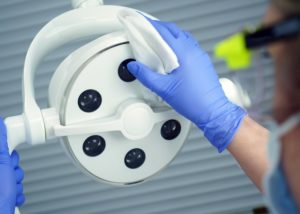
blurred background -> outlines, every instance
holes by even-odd
[[[25,171],[24,188],[27,202],[21,209],[22,214],[97,214],[101,213],[118,214],[139,214],[170,213],[174,214],[225,213],[253,213],[253,209],[265,205],[259,192],[241,170],[233,158],[226,152],[219,154],[203,137],[199,130],[194,127],[183,149],[170,166],[149,181],[137,186],[126,188],[119,188],[96,182],[79,171],[65,154],[59,142],[53,142],[40,146],[30,147],[21,145],[18,149],[21,157],[21,165]],[[43,25],[58,15],[71,9],[71,0],[0,0],[0,116],[5,117],[20,114],[22,110],[22,94],[21,90],[23,66],[26,52],[33,38]],[[105,4],[121,5],[139,9],[155,16],[162,20],[175,22],[182,28],[192,33],[199,41],[202,47],[211,54],[216,43],[233,33],[241,30],[246,26],[254,26],[260,22],[269,0],[117,0],[104,0]],[[50,55],[39,69],[35,85],[38,101],[41,107],[47,107],[47,93],[49,81],[53,73],[59,64],[70,52],[85,43],[81,42],[66,46]],[[259,72],[270,81],[265,82],[264,87],[265,95],[259,101],[259,108],[269,112],[272,96],[271,92],[272,84],[272,63],[265,60],[262,71],[258,65],[239,73],[251,82]],[[222,77],[230,77],[236,74],[227,69],[224,62],[213,59],[216,69]],[[249,84],[255,90],[255,84]]]

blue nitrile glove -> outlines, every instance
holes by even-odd
[[[212,63],[207,53],[200,48],[197,41],[188,33],[178,28],[175,24],[149,20],[172,49],[177,56],[179,61],[180,67],[168,75],[163,75],[151,70],[150,68],[138,62],[132,62],[128,64],[128,68],[133,75],[147,87],[158,95],[179,113],[187,118],[197,125],[204,133],[207,139],[221,152],[226,149],[232,140],[241,123],[246,113],[242,108],[233,104],[226,98]]]
[[[21,206],[25,202],[25,198],[23,194],[23,188],[22,181],[24,177],[24,172],[19,166],[19,157],[17,152],[15,150],[10,156],[9,154],[7,141],[6,128],[4,122],[0,117],[0,213],[7,214],[13,214],[16,206]]]

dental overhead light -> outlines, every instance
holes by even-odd
[[[33,145],[42,144],[51,139],[60,139],[70,157],[79,169],[94,179],[115,185],[128,185],[142,182],[157,173],[169,164],[179,152],[187,137],[190,129],[191,123],[173,110],[155,95],[140,84],[127,70],[127,64],[135,59],[134,48],[128,39],[118,16],[121,11],[135,12],[135,10],[119,6],[102,5],[102,1],[94,0],[72,0],[73,7],[76,8],[57,17],[44,26],[31,43],[25,60],[23,78],[23,97],[24,111],[22,115],[6,118],[7,133],[10,152],[18,145],[24,143]],[[102,36],[70,54],[59,66],[55,72],[50,83],[48,96],[49,108],[41,110],[35,99],[34,88],[34,76],[41,62],[49,53],[65,44],[88,36]],[[235,90],[232,85],[225,80],[230,86],[230,90]]]
[[[127,64],[136,58],[117,15],[122,11],[136,11],[129,8],[117,6],[101,5],[98,0],[77,0],[72,2],[76,9],[72,10],[57,17],[48,23],[37,35],[30,46],[25,61],[23,79],[23,92],[24,114],[8,118],[4,121],[7,127],[9,148],[11,152],[18,144],[25,143],[33,145],[42,144],[51,139],[56,138],[60,139],[73,161],[81,170],[95,179],[116,185],[127,185],[141,182],[163,169],[173,160],[183,145],[189,132],[191,123],[173,110],[139,83],[127,70]],[[53,76],[49,86],[49,109],[40,109],[35,99],[33,82],[35,73],[43,58],[52,51],[65,44],[84,37],[101,35],[101,37],[85,45],[69,55],[59,66]]]

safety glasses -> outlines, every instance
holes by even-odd
[[[217,58],[225,60],[227,65],[230,70],[236,70],[248,68],[251,64],[253,57],[253,51],[261,50],[261,54],[264,56],[268,56],[267,52],[264,51],[266,46],[279,41],[286,39],[292,38],[300,35],[300,16],[296,16],[290,17],[282,21],[271,26],[265,27],[261,27],[254,31],[246,30],[233,35],[217,44],[215,48],[215,55]]]
[[[276,42],[295,37],[300,35],[300,16],[293,16],[271,26],[266,27],[262,26],[253,31],[249,30],[245,30],[229,37],[217,44],[215,48],[215,56],[219,59],[224,59],[229,71],[240,71],[238,72],[230,72],[229,78],[235,85],[238,103],[245,107],[251,116],[257,120],[263,122],[268,120],[270,106],[273,95],[271,92],[274,84],[273,78],[274,70],[268,53],[266,48],[267,46]]]

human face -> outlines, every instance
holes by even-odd
[[[269,54],[272,58],[274,62],[275,66],[275,97],[273,105],[273,115],[276,121],[280,124],[286,120],[292,115],[300,111],[300,85],[299,87],[300,79],[300,74],[299,70],[300,64],[300,39],[289,39],[291,40],[280,41],[268,46],[267,49]],[[279,11],[275,6],[271,5],[270,6],[267,11],[263,21],[263,25],[267,26],[279,22],[285,18],[284,14]]]
[[[281,124],[294,114],[300,111],[300,44],[300,39],[294,39],[292,40],[281,41],[268,46],[268,51],[274,62],[275,66],[275,85],[273,109],[273,115],[276,121]],[[300,209],[300,172],[299,168],[300,164],[300,123],[298,126],[282,137],[282,153],[281,158],[284,172],[291,192]],[[271,25],[285,18],[284,14],[274,6],[270,4],[264,19],[264,25]]]

